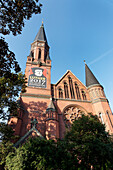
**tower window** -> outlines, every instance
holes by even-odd
[[[77,98],[77,99],[81,99],[80,94],[79,88],[77,83],[75,83],[75,87]]]
[[[64,88],[65,98],[69,98],[68,86],[66,82],[64,82]]]
[[[38,60],[41,59],[41,49],[39,48]]]
[[[32,57],[32,61],[34,61],[34,52],[31,51],[30,54],[31,59]]]
[[[47,56],[47,50],[45,48],[44,57],[44,62],[46,62]]]
[[[69,77],[69,83],[71,96],[72,99],[75,99],[75,96],[73,87],[73,83],[71,77]]]
[[[81,91],[83,100],[87,100],[86,97],[86,95],[84,91],[83,90]]]
[[[59,98],[63,98],[63,92],[61,88],[59,90]]]

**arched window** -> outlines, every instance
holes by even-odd
[[[38,60],[41,59],[41,49],[39,48]]]
[[[81,90],[83,100],[88,100],[86,99],[86,95],[83,89],[82,92]]]
[[[52,83],[51,85],[51,94],[53,98],[54,96],[54,88]]]
[[[77,98],[77,99],[81,99],[80,94],[79,88],[77,83],[75,83],[75,87]]]
[[[32,57],[32,61],[34,61],[34,52],[31,51],[30,54],[31,59]]]
[[[106,113],[108,117],[112,127],[113,129],[113,126],[110,115],[109,111],[107,109]]]
[[[44,58],[45,63],[46,61],[47,55],[47,51],[45,49]]]
[[[64,88],[65,98],[69,98],[68,87],[67,83],[65,81],[64,84]]]
[[[63,92],[61,88],[59,88],[59,98],[63,98]]]
[[[73,83],[71,77],[69,77],[69,83],[71,96],[72,99],[75,99],[74,91],[73,87]]]

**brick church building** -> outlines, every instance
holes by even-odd
[[[15,131],[15,134],[20,136],[20,142],[30,135],[36,134],[41,137],[48,139],[63,138],[65,131],[66,127],[70,127],[70,126],[74,119],[78,119],[82,113],[87,115],[87,113],[92,113],[97,115],[102,123],[106,125],[106,130],[113,134],[113,116],[109,104],[108,100],[105,95],[103,86],[99,82],[94,75],[86,63],[85,66],[86,86],[69,70],[60,78],[56,84],[51,84],[51,59],[49,55],[49,47],[46,36],[43,23],[42,24],[38,33],[35,38],[34,41],[31,45],[30,55],[27,58],[25,73],[27,80],[27,85],[26,92],[20,94],[20,98],[18,100],[20,107],[18,111],[18,117],[13,117],[9,120],[9,124],[12,126]]]

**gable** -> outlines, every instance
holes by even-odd
[[[61,85],[65,83],[64,82],[68,83],[69,80],[68,79],[70,76],[72,79],[73,83],[77,83],[78,85],[83,87],[83,89],[86,89],[86,86],[73,74],[69,69],[60,79],[55,85],[56,87],[63,86]]]
[[[54,88],[54,92],[54,94],[52,93],[52,96],[54,96],[54,98],[61,99],[68,99],[81,100],[85,100],[86,102],[87,98],[89,101],[89,94],[86,87],[73,73],[69,70],[68,70],[55,85],[53,85],[52,85],[52,92],[53,90]],[[55,87],[53,88],[53,87],[54,86]]]

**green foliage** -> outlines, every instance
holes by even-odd
[[[41,13],[41,6],[42,6],[39,2],[38,4],[38,0],[0,0],[0,9],[1,27],[0,32],[5,35],[10,33],[11,31],[13,34],[14,35],[21,34],[22,28],[25,24],[24,22],[25,19],[29,20],[32,16],[32,14],[36,14]]]
[[[16,100],[20,91],[25,92],[25,86],[26,88],[24,76],[20,71],[21,70],[15,58],[15,57],[14,53],[9,50],[8,45],[3,38],[1,39],[0,40],[1,47],[0,54],[0,90],[1,88],[0,95],[0,119],[3,119],[8,118],[9,114],[13,113],[14,116],[15,114],[18,106]],[[6,110],[7,107],[7,112]]]
[[[63,141],[58,140],[56,143],[54,141],[41,139],[37,138],[32,138],[28,140],[28,141],[17,149],[13,150],[13,152],[10,152],[6,158],[6,169],[10,170],[17,169],[31,169],[36,170],[34,169],[51,170],[61,170],[59,169],[66,170],[68,169],[73,170],[77,169],[82,170],[82,169],[86,170],[91,169],[91,165],[95,170],[102,169],[113,169],[113,159],[112,161],[113,153],[113,145],[112,138],[105,130],[105,126],[99,121],[97,116],[93,116],[92,114],[88,114],[87,116],[83,115],[79,119],[74,121],[71,127],[67,132]]]
[[[14,116],[16,113],[17,107],[16,98],[18,95],[20,91],[25,92],[26,83],[25,80],[24,75],[20,72],[21,70],[17,61],[16,62],[15,54],[11,51],[9,49],[8,45],[5,41],[5,39],[1,37],[0,40],[0,91],[0,119],[7,119],[11,112]],[[20,34],[24,25],[25,19],[29,20],[32,16],[33,14],[37,14],[41,12],[41,7],[42,5],[37,1],[39,0],[26,0],[28,1],[20,0],[0,0],[0,23],[1,25],[0,32],[4,35],[11,33],[14,35]]]
[[[80,167],[88,169],[92,168],[91,167],[92,165],[95,169],[99,169],[107,167],[106,166],[110,168],[113,167],[113,159],[112,161],[113,153],[113,144],[109,135],[105,130],[105,126],[98,120],[97,116],[93,116],[92,114],[87,115],[89,116],[81,115],[83,116],[79,119],[74,121],[71,128],[67,133],[65,137],[65,139],[69,145],[70,151],[73,155],[77,155],[78,159],[79,159]]]
[[[41,170],[40,169],[46,170],[44,169],[50,170],[65,169],[63,170],[71,169],[75,169],[75,166],[77,166],[77,160],[75,156],[74,161],[71,157],[71,154],[67,152],[67,150],[66,146],[64,142],[58,141],[58,143],[53,142],[55,141],[47,140],[49,141],[42,139],[44,140],[42,140],[38,138],[33,138],[29,140],[22,146],[17,149],[14,150],[16,151],[11,153],[7,156],[6,161],[6,166],[8,170],[19,169],[33,169],[33,170],[37,169]],[[74,162],[74,166],[73,164]]]
[[[11,152],[14,150],[13,145],[10,141],[6,142],[1,142],[0,145],[0,165],[4,165],[6,161],[6,156]]]
[[[19,65],[17,61],[16,62],[15,54],[10,50],[9,49],[8,45],[4,38],[1,37],[0,40],[0,136],[2,140],[0,144],[0,155],[1,165],[5,164],[5,158],[8,153],[13,150],[12,149],[11,145],[8,141],[12,139],[13,131],[9,126],[2,122],[4,120],[9,120],[7,119],[11,117],[9,116],[17,116],[17,110],[19,106],[17,102],[16,101],[20,91],[25,92],[26,85],[26,81],[24,75],[20,72],[21,70]],[[7,35],[11,33],[14,35],[20,34],[25,24],[25,19],[29,20],[32,16],[33,14],[37,14],[41,12],[41,7],[42,5],[36,0],[0,0],[0,31],[3,35]]]
[[[0,134],[1,132],[0,136],[0,140],[2,140],[2,142],[6,143],[12,139],[12,141],[15,137],[13,135],[14,131],[13,130],[9,125],[8,127],[8,124],[1,122],[0,123]]]

